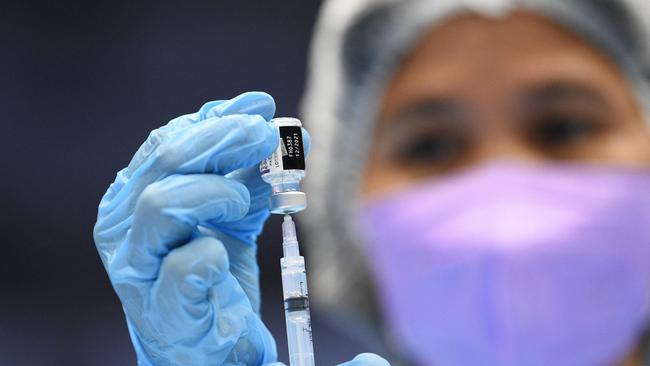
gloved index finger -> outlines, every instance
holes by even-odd
[[[102,202],[111,201],[116,194],[131,177],[134,171],[143,164],[146,160],[159,146],[169,135],[176,131],[184,129],[208,119],[215,117],[220,117],[233,114],[258,114],[268,121],[272,118],[275,112],[275,103],[273,99],[269,94],[262,92],[247,92],[229,100],[219,100],[207,102],[195,113],[183,115],[172,120],[167,124],[152,131],[144,142],[135,153],[127,167],[119,171],[114,181],[111,185],[102,199]]]
[[[263,131],[270,128],[265,120],[270,119],[275,111],[275,102],[269,94],[257,92],[243,94],[228,101],[207,102],[197,113],[180,117],[151,133],[149,137],[136,153],[128,167],[120,171],[102,199],[99,208],[98,219],[94,232],[97,239],[111,248],[100,248],[100,252],[109,253],[130,225],[129,218],[138,197],[147,185],[176,172],[183,173],[208,171],[223,174],[240,166],[255,165],[248,159],[261,160],[270,155],[278,141],[277,131]],[[248,119],[257,120],[257,124],[231,120],[220,121],[219,115],[222,119],[237,113],[249,114]],[[219,165],[215,163],[228,146],[234,146],[233,153],[226,155]],[[202,136],[202,130],[194,128],[204,125],[209,130],[219,130],[220,134],[215,132]],[[208,149],[198,147],[195,141],[203,141],[215,145]],[[244,140],[251,140],[247,137],[258,138],[257,142],[237,144]],[[261,157],[246,155],[246,151],[258,151]],[[244,161],[236,156],[237,151],[245,157]],[[166,147],[163,155],[159,151],[161,147]],[[249,127],[237,132],[244,124]],[[190,137],[182,142],[180,136]],[[176,144],[169,140],[178,140]],[[183,161],[188,163],[181,167]],[[258,133],[250,132],[257,129]]]
[[[228,116],[212,118],[185,130],[179,131],[169,136],[159,147],[133,174],[133,178],[142,179],[152,182],[170,174],[209,173],[224,175],[237,169],[255,166],[275,150],[279,142],[278,130],[259,115],[228,115]]]
[[[166,125],[157,129],[152,131],[148,137],[135,154],[124,173],[123,178],[129,179],[135,170],[137,170],[147,159],[156,150],[172,135],[189,128],[200,122],[217,117],[221,117],[238,114],[259,115],[266,120],[270,120],[275,112],[275,103],[273,99],[269,94],[261,92],[248,92],[226,101],[214,101],[205,103],[197,113],[179,117],[171,121]]]
[[[263,159],[272,154],[279,142],[278,130],[258,115],[232,115],[219,118],[212,118],[185,130],[179,131],[172,136],[143,162],[121,189],[111,197],[111,203],[105,202],[100,207],[100,214],[103,226],[96,229],[99,234],[106,228],[118,225],[127,218],[137,198],[148,185],[174,174],[191,174],[212,173],[223,175],[238,169],[255,166]]]

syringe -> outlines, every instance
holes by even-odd
[[[290,366],[315,366],[314,358],[311,325],[308,294],[304,258],[300,255],[296,232],[295,224],[289,215],[285,215],[282,226],[283,236],[283,251],[284,255],[281,259],[282,278],[286,325]]]

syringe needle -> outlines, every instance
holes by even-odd
[[[299,248],[297,238],[295,225],[290,215],[285,215],[284,220],[282,224],[283,240],[283,253],[285,258],[296,257],[300,256]]]

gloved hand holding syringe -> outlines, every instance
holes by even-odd
[[[272,185],[272,195],[269,199],[269,205],[272,213],[285,215],[282,226],[283,238],[283,251],[284,255],[281,261],[283,292],[289,356],[291,366],[307,366],[314,365],[314,358],[308,293],[304,258],[300,254],[295,225],[289,214],[303,210],[306,206],[306,196],[300,189],[299,183],[305,173],[304,148],[302,138],[301,124],[298,119],[290,118],[276,118],[271,121],[279,130],[280,142],[275,152],[259,165],[263,180]]]

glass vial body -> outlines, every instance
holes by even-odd
[[[269,200],[270,212],[278,214],[289,214],[301,211],[306,207],[306,195],[301,191],[300,182],[305,174],[304,147],[302,137],[301,121],[295,118],[283,117],[271,119],[271,123],[279,129],[280,142],[273,154],[260,163],[260,170],[262,179],[272,186],[272,194]]]

